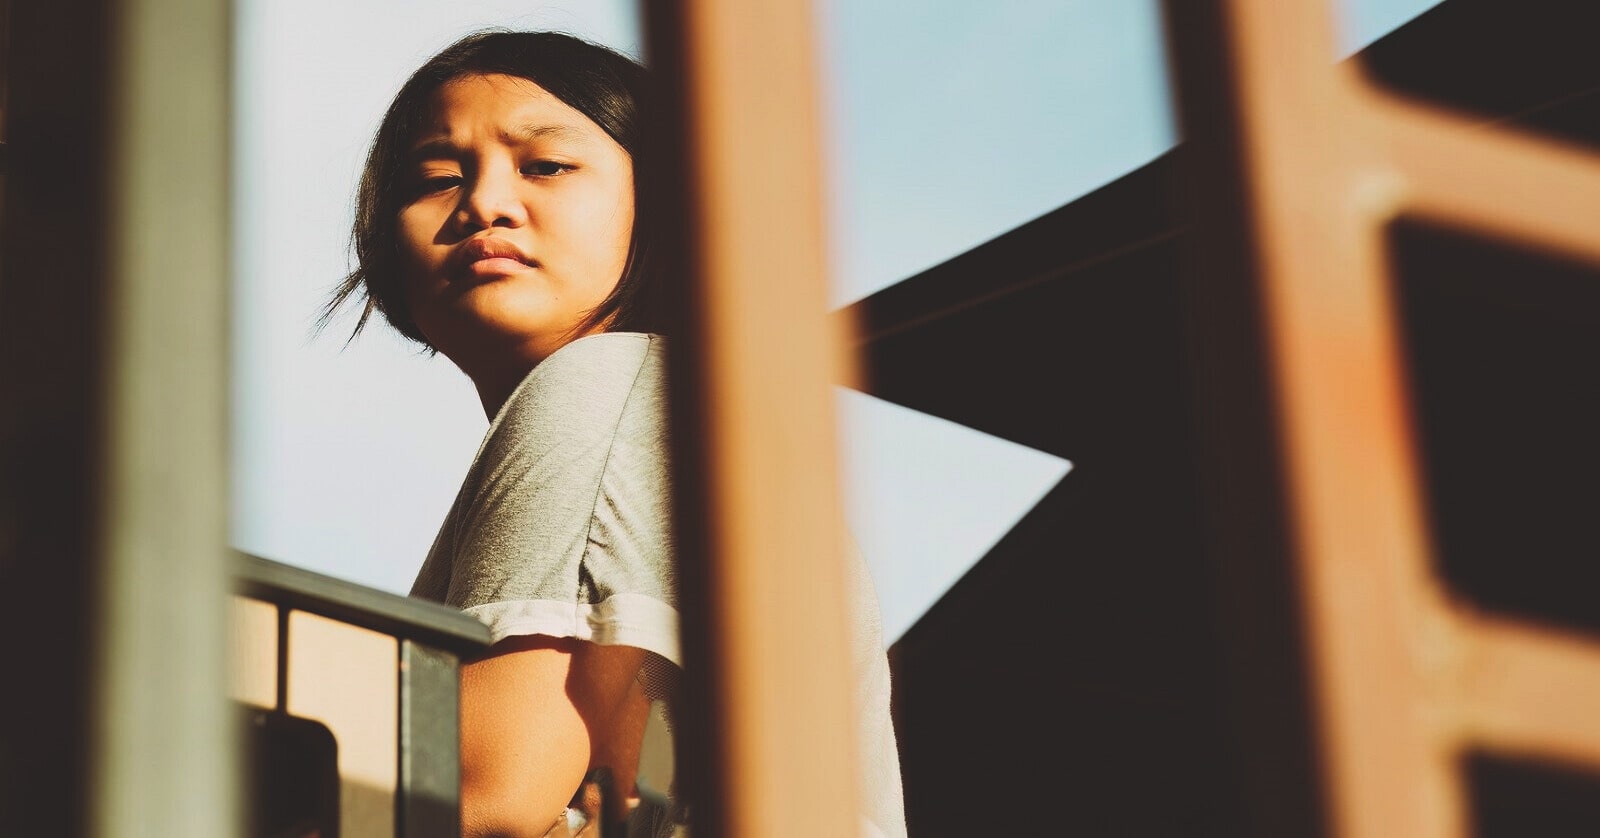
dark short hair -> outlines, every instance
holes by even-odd
[[[646,71],[637,61],[610,49],[564,33],[487,30],[467,35],[433,56],[410,76],[390,104],[372,142],[357,191],[352,241],[357,267],[335,287],[318,324],[323,327],[352,298],[365,297],[364,307],[350,337],[360,332],[375,310],[404,336],[432,348],[415,323],[403,295],[397,219],[408,198],[403,171],[406,151],[432,115],[434,93],[453,80],[471,76],[501,74],[527,79],[593,121],[628,153],[633,163],[635,218],[625,267],[615,289],[580,323],[579,332],[610,320],[610,330],[663,332],[659,308],[653,304],[647,267],[652,215],[640,189],[650,157],[643,141]]]

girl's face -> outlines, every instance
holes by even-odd
[[[430,343],[476,379],[478,370],[533,366],[576,336],[571,331],[614,290],[625,266],[634,218],[633,170],[630,155],[594,122],[529,80],[505,75],[463,76],[435,93],[433,115],[412,146],[405,170],[407,201],[397,217],[405,293],[411,315]]]

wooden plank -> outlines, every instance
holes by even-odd
[[[684,271],[690,330],[674,343],[674,391],[687,402],[675,411],[681,558],[684,566],[685,656],[689,670],[686,736],[709,747],[683,750],[679,787],[690,796],[695,835],[815,836],[853,832],[859,823],[844,580],[842,511],[838,505],[833,381],[852,380],[849,358],[828,316],[823,234],[813,12],[807,2],[744,3],[737,0],[689,0],[646,5],[653,65],[672,95],[665,108],[678,116],[679,160],[687,177],[667,194],[681,195]]]

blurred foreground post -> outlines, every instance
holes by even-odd
[[[673,349],[674,417],[685,654],[689,674],[677,777],[691,802],[695,837],[853,835],[859,827],[843,552],[843,520],[837,492],[834,394],[840,351],[828,314],[823,236],[820,136],[812,8],[806,2],[748,3],[731,0],[646,3],[649,61],[667,90],[661,123],[667,172],[655,186],[675,204],[662,213],[676,224],[662,239],[675,245],[661,265],[684,279],[685,326]]]
[[[9,653],[0,727],[0,835],[223,836],[236,833],[232,720],[224,693],[226,551],[229,4],[220,0],[65,0],[11,4],[5,74],[8,88],[3,266],[0,270],[0,609]]]

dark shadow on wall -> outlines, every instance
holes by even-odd
[[[1600,268],[1510,243],[1407,219],[1392,226],[1388,239],[1402,321],[1410,387],[1428,494],[1428,509],[1438,552],[1437,570],[1454,594],[1480,608],[1569,629],[1600,634],[1600,616],[1592,596],[1600,587],[1600,531],[1593,523],[1600,501],[1600,341]]]
[[[855,312],[863,322],[865,372],[874,395],[1072,460],[1074,470],[896,643],[891,652],[911,835],[1044,834],[1056,828],[1096,835],[1244,835],[1229,766],[1236,753],[1222,716],[1222,664],[1210,571],[1201,552],[1187,416],[1177,275],[1180,238],[1171,206],[1176,161],[1170,154],[1058,211],[863,302]]]
[[[1600,146],[1600,50],[1594,49],[1593,4],[1570,0],[1446,0],[1363,50],[1357,58],[1372,80],[1401,94],[1460,110],[1471,118],[1592,146]]]
[[[338,746],[332,731],[321,722],[242,704],[237,709],[242,730],[241,749],[243,759],[245,834],[249,838],[339,838],[341,818],[341,782],[338,770]]]

